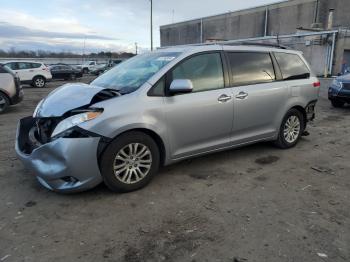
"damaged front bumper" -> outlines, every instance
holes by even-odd
[[[95,136],[72,138],[58,138],[50,142],[40,145],[32,143],[29,137],[30,130],[35,124],[35,119],[31,117],[20,119],[17,129],[16,142],[15,148],[18,156],[22,161],[26,168],[34,172],[39,182],[45,187],[51,190],[59,192],[77,192],[86,190],[94,187],[103,181],[100,172],[98,164],[98,157],[99,143],[102,137]]]

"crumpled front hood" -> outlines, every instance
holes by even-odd
[[[93,99],[97,94],[106,89],[101,87],[93,86],[87,84],[77,83],[72,84],[66,84],[61,87],[56,89],[49,94],[38,106],[36,110],[36,115],[33,117],[58,117],[73,109],[79,108],[90,105]]]

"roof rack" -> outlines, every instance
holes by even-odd
[[[256,43],[247,41],[231,40],[223,40],[221,41],[217,41],[202,43],[189,44],[181,45],[169,46],[159,47],[156,49],[164,49],[172,47],[177,47],[196,46],[216,45],[222,45],[239,46],[244,45],[249,46],[253,46],[272,47],[282,49],[291,49],[290,47],[278,44],[270,43]]]
[[[239,45],[258,46],[267,47],[271,47],[283,49],[290,49],[290,47],[278,44],[270,43],[255,43],[243,41],[241,42],[236,41],[238,42],[219,43],[223,45],[230,45],[234,46]]]

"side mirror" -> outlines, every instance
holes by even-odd
[[[187,93],[191,93],[193,89],[193,85],[191,80],[187,79],[176,79],[174,80],[173,80],[170,86],[170,88],[169,90],[171,94],[178,94]]]

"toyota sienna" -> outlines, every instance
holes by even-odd
[[[53,91],[37,105],[33,115],[20,120],[17,131],[16,152],[26,167],[33,171],[41,184],[48,189],[60,192],[75,192],[92,188],[103,182],[113,191],[126,192],[138,189],[146,185],[157,172],[160,166],[168,165],[180,160],[262,141],[273,141],[280,148],[289,148],[294,147],[305,130],[307,123],[315,117],[314,109],[318,98],[320,82],[311,72],[310,68],[300,52],[283,48],[251,45],[225,45],[213,44],[165,48],[133,57],[100,76],[88,85],[79,83],[67,84]]]

